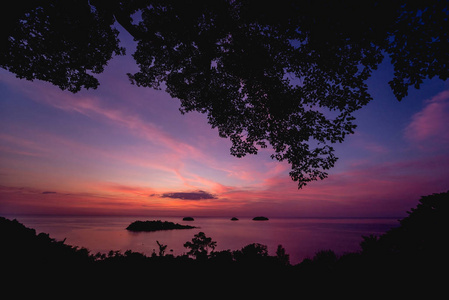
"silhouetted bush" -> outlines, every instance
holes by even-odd
[[[186,254],[191,255],[197,259],[207,259],[209,254],[209,249],[214,250],[216,246],[217,242],[216,241],[212,241],[212,238],[206,236],[204,232],[198,232],[200,233],[194,235],[194,237],[191,242],[189,241],[184,244],[184,247],[190,249],[190,251]]]
[[[190,256],[156,255],[149,257],[141,253],[131,251],[90,254],[87,249],[74,247],[53,239],[46,233],[36,234],[35,230],[27,228],[16,220],[10,220],[0,217],[0,229],[2,240],[0,251],[0,262],[3,274],[8,274],[7,278],[21,278],[23,282],[43,283],[49,280],[65,286],[82,285],[91,289],[118,284],[124,286],[145,286],[150,283],[154,287],[162,287],[175,284],[195,293],[194,287],[201,283],[204,287],[217,288],[226,286],[227,290],[242,291],[257,290],[264,296],[263,289],[289,294],[296,290],[299,285],[303,291],[314,291],[318,297],[327,291],[346,293],[356,286],[372,293],[383,291],[406,290],[425,290],[429,293],[438,291],[438,287],[443,287],[439,276],[448,269],[447,242],[449,192],[422,197],[417,207],[411,210],[405,218],[399,221],[399,226],[378,237],[374,236],[363,237],[360,252],[349,253],[339,257],[331,250],[318,251],[311,259],[306,259],[294,266],[290,265],[288,255],[280,244],[274,256],[269,256],[267,246],[255,243],[246,246],[239,250],[208,251],[215,249],[216,243],[203,233],[196,234],[191,242],[186,242]]]
[[[392,229],[383,235],[377,238],[372,236],[368,237],[363,237],[362,248],[364,253],[375,252],[381,252],[382,255],[402,255],[423,257],[427,257],[444,254],[442,250],[446,248],[449,237],[447,233],[447,228],[449,228],[449,220],[448,216],[449,208],[449,192],[444,193],[435,194],[421,198],[416,208],[412,208],[407,217],[399,221],[400,226]]]

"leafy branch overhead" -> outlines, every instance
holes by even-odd
[[[367,80],[386,55],[390,56],[394,69],[394,77],[389,83],[398,100],[406,97],[409,86],[418,88],[424,79],[437,76],[445,81],[449,75],[449,9],[448,1],[372,1],[278,1],[275,6],[271,2],[218,0],[214,1],[121,1],[117,0],[67,1],[46,0],[15,4],[3,11],[0,56],[0,65],[21,78],[45,80],[75,93],[82,88],[96,88],[99,83],[93,74],[101,73],[112,56],[124,54],[125,49],[119,46],[118,32],[114,27],[117,22],[137,40],[137,49],[133,56],[139,68],[138,72],[129,75],[132,83],[140,86],[165,89],[173,97],[180,99],[182,113],[197,111],[207,114],[210,125],[218,130],[220,136],[232,140],[231,154],[238,157],[256,153],[262,148],[272,147],[272,158],[281,161],[287,160],[292,167],[290,174],[300,188],[311,181],[327,178],[327,170],[333,167],[337,159],[332,144],[344,141],[345,136],[354,132],[355,126],[353,113],[372,100],[367,88]]]

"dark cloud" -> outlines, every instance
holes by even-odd
[[[181,199],[184,200],[200,200],[211,199],[215,199],[217,198],[213,195],[207,192],[200,190],[199,191],[189,192],[181,192],[165,193],[160,196],[163,198]]]
[[[56,192],[50,191],[46,191],[42,192],[42,194],[56,194]]]

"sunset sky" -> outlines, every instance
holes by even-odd
[[[335,145],[338,161],[325,180],[311,183],[299,191],[288,175],[290,165],[270,159],[270,149],[261,150],[258,155],[238,158],[229,155],[230,141],[219,137],[217,129],[211,129],[204,114],[194,113],[183,115],[179,112],[179,100],[173,99],[165,92],[131,85],[125,73],[137,71],[137,67],[132,57],[135,45],[127,34],[122,33],[120,37],[128,55],[114,58],[99,77],[100,85],[97,90],[84,90],[76,94],[64,91],[46,82],[21,80],[0,68],[0,215],[13,214],[82,214],[170,216],[246,216],[265,215],[269,217],[402,217],[411,207],[415,207],[420,196],[449,190],[449,83],[437,79],[425,81],[420,90],[411,89],[408,97],[398,103],[387,82],[393,77],[391,66],[386,59],[369,81],[369,90],[374,100],[355,114],[358,126],[354,135],[348,137],[344,143]]]

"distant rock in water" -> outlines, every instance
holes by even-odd
[[[251,220],[258,221],[265,221],[270,220],[266,217],[262,216],[259,216],[255,217]]]
[[[232,221],[235,221],[240,220],[238,218],[234,217],[231,218]]]
[[[192,217],[185,217],[184,216],[183,221],[194,221],[194,218]]]
[[[136,232],[143,231],[147,232],[164,230],[185,229],[190,229],[197,228],[193,226],[183,225],[176,223],[165,221],[158,220],[156,221],[136,221],[130,224],[126,229],[130,231],[134,231]]]

